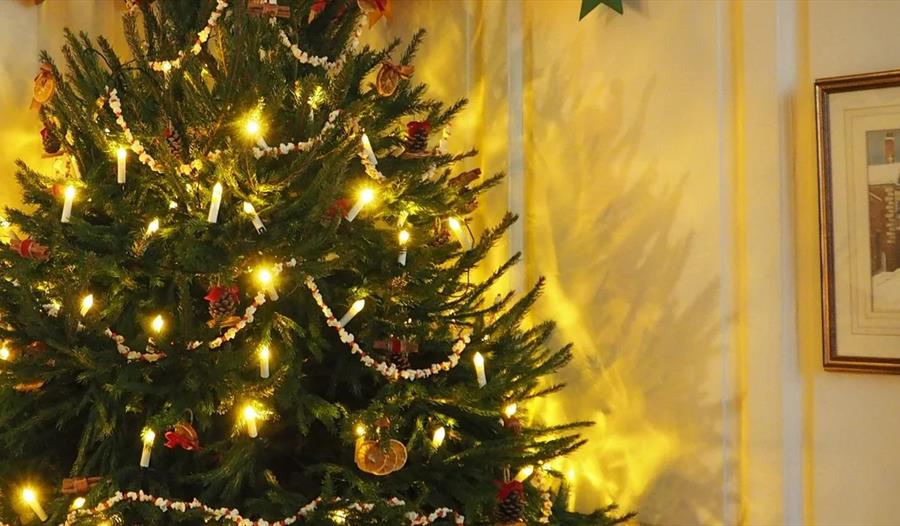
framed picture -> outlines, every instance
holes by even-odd
[[[824,367],[829,370],[893,373],[900,374],[900,70],[822,79],[815,82],[816,102],[824,342]]]

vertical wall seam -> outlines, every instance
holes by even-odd
[[[507,2],[507,102],[508,124],[508,210],[519,216],[519,220],[508,230],[508,249],[510,257],[518,252],[522,254],[522,261],[525,262],[525,231],[527,219],[525,215],[525,183],[524,120],[524,85],[523,81],[524,61],[523,50],[525,46],[523,20],[524,2]],[[525,263],[514,266],[509,272],[509,283],[511,289],[521,293],[525,290]]]
[[[796,217],[794,182],[794,129],[793,125],[794,95],[797,85],[797,59],[796,30],[797,6],[795,0],[790,0],[776,4],[776,66],[778,97],[779,133],[779,187],[781,224],[780,245],[780,266],[782,290],[781,299],[781,344],[782,430],[783,522],[787,525],[803,525],[803,480],[802,476],[803,432],[802,384],[800,380],[796,310],[797,296],[795,263],[796,259],[795,240]]]

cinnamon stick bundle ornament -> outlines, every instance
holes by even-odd
[[[38,109],[50,100],[55,93],[56,81],[52,71],[52,67],[49,64],[45,63],[41,65],[39,73],[34,79],[33,96],[31,107],[33,109]]]
[[[376,89],[379,94],[385,98],[394,94],[401,80],[406,80],[410,79],[414,72],[414,66],[408,65],[401,65],[395,64],[387,60],[384,60],[376,78]]]
[[[258,16],[267,17],[290,18],[290,7],[278,5],[277,1],[261,0],[248,0],[247,8],[249,13]]]
[[[65,478],[62,482],[62,493],[69,495],[73,494],[78,495],[85,494],[92,488],[98,484],[103,480],[102,477],[96,476],[89,477],[83,477]]]
[[[29,238],[21,239],[14,236],[10,240],[10,248],[26,259],[34,259],[40,261],[46,261],[49,257],[49,248],[34,241]]]

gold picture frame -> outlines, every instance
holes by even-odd
[[[900,144],[900,70],[819,79],[815,81],[818,168],[823,339],[823,364],[825,370],[900,374],[900,162],[894,158],[894,131]]]

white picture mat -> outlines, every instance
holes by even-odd
[[[834,296],[836,346],[842,356],[900,358],[900,312],[875,311],[872,306],[872,287],[869,238],[869,199],[866,131],[900,128],[900,87],[847,92],[834,93],[829,96],[829,105],[831,172],[831,196],[832,204]]]

